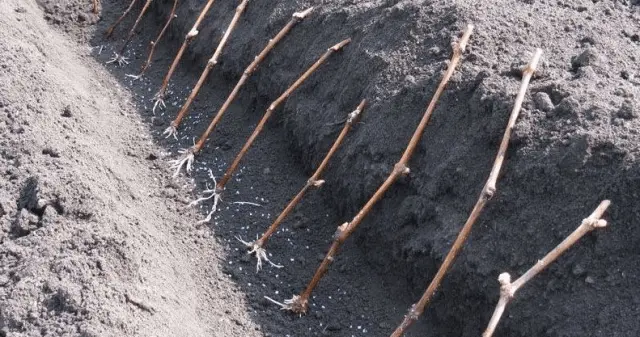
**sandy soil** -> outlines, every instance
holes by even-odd
[[[165,153],[153,143],[149,130],[138,115],[135,100],[91,55],[93,51],[86,45],[79,45],[49,26],[43,18],[43,12],[34,1],[9,0],[0,2],[0,48],[1,162],[0,194],[2,229],[0,236],[0,336],[258,336],[257,326],[247,319],[245,299],[220,267],[226,263],[224,254],[207,229],[193,228],[197,215],[186,208],[187,199],[182,187],[169,179],[162,159]]]
[[[519,70],[536,46],[545,49],[543,68],[535,77],[518,123],[498,190],[453,269],[419,324],[407,336],[479,336],[498,297],[497,275],[504,270],[519,275],[571,231],[603,198],[612,198],[609,228],[589,236],[518,295],[496,336],[638,336],[640,232],[635,224],[640,213],[637,201],[640,180],[638,118],[640,90],[640,15],[637,1],[499,1],[481,4],[473,1],[366,0],[250,2],[219,63],[182,125],[178,142],[161,135],[191,89],[235,10],[235,1],[217,1],[173,78],[167,109],[153,115],[150,100],[202,2],[184,0],[147,77],[137,82],[125,75],[136,72],[170,8],[168,0],[156,0],[130,47],[131,65],[121,68],[107,65],[140,8],[136,7],[109,41],[101,34],[130,1],[103,1],[99,17],[90,13],[90,0],[41,0],[42,10],[32,1],[8,0],[0,3],[0,49],[1,170],[0,295],[0,336],[66,335],[387,336],[422,292],[450,246],[485,181],[519,83]],[[392,189],[351,239],[315,292],[309,316],[293,317],[262,298],[266,295],[282,300],[302,290],[329,244],[336,226],[350,219],[393,167],[430,98],[450,55],[450,43],[469,21],[476,25],[468,51],[436,111],[411,164],[412,174]],[[210,184],[208,169],[220,176],[272,100],[327,47],[348,36],[353,43],[326,64],[279,109],[231,182],[222,209],[209,225],[196,225],[211,204],[204,204],[199,215],[185,206]],[[334,139],[339,121],[364,97],[371,102],[361,123],[350,135],[325,174],[327,182],[319,192],[310,193],[268,246],[273,260],[286,266],[255,273],[254,262],[234,236],[250,239],[261,233],[308,177]],[[175,180],[169,178],[168,161],[177,157],[177,150],[190,146],[254,56],[296,11],[312,5],[322,5],[284,40],[247,84],[199,158],[193,175]],[[239,201],[260,203],[260,207],[232,203]]]

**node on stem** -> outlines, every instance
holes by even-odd
[[[534,265],[528,271],[515,281],[511,283],[511,276],[507,273],[501,273],[498,279],[500,284],[500,298],[488,325],[481,337],[491,337],[493,334],[507,306],[514,297],[516,292],[530,280],[545,269],[567,250],[586,234],[596,229],[606,227],[607,223],[606,220],[601,219],[604,213],[610,204],[610,200],[603,200],[591,215],[582,221],[581,225],[543,258]]]

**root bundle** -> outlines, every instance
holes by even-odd
[[[232,19],[229,25],[217,47],[213,55],[208,61],[195,86],[180,110],[176,118],[171,122],[169,127],[164,132],[168,137],[173,136],[177,138],[177,129],[181,121],[187,114],[189,108],[212,69],[218,62],[218,60],[227,41],[234,29],[240,17],[247,6],[248,0],[243,0],[238,6]]]
[[[141,11],[135,21],[120,49],[115,55],[113,59],[106,63],[116,63],[121,66],[129,63],[127,58],[125,56],[126,49],[128,45],[133,37],[136,29],[145,13],[146,13],[149,7],[153,0],[146,0],[142,10]],[[135,2],[135,0],[131,3]]]
[[[154,102],[153,110],[154,114],[157,106],[165,107],[164,101],[166,97],[169,82],[189,44],[199,33],[198,29],[201,23],[213,4],[215,0],[207,0],[207,2],[199,14],[199,15],[191,29],[187,34],[170,67],[163,80],[160,88],[153,98]]]
[[[586,234],[596,229],[606,227],[608,221],[601,219],[604,213],[610,204],[610,200],[603,200],[590,216],[584,219],[579,227],[557,246],[519,278],[511,283],[511,276],[507,273],[501,274],[498,279],[501,285],[500,290],[500,298],[486,330],[481,337],[491,337],[493,334],[508,304],[514,297],[516,292],[529,281],[545,269],[567,250]]]
[[[496,191],[496,184],[508,147],[512,131],[519,114],[531,77],[535,71],[541,56],[543,50],[537,49],[532,59],[523,72],[523,76],[520,88],[496,157],[488,179],[480,194],[479,198],[471,212],[466,222],[457,237],[439,269],[425,292],[417,303],[413,305],[401,323],[391,335],[393,337],[400,337],[421,315],[461,250],[469,235],[473,226],[487,203],[494,195]]]
[[[298,88],[333,54],[343,49],[346,45],[350,43],[351,39],[346,39],[331,47],[306,71],[273,102],[268,108],[260,121],[229,167],[227,169],[221,179],[216,183],[214,205],[219,201],[221,197],[226,185],[233,175],[247,152],[263,129],[266,123],[276,109]],[[180,172],[181,166],[186,164],[188,169],[198,148],[197,143],[186,156],[184,159],[176,161],[174,165],[176,168],[176,174]],[[215,205],[212,213],[216,211]]]
[[[308,302],[310,295],[324,275],[325,275],[343,243],[356,229],[361,222],[375,205],[384,195],[389,188],[402,176],[407,175],[410,171],[407,165],[412,155],[415,150],[433,112],[437,102],[461,58],[473,29],[473,25],[469,25],[466,29],[460,41],[453,46],[454,53],[447,69],[425,113],[422,118],[400,160],[394,167],[392,172],[369,200],[350,222],[346,222],[338,227],[334,235],[334,240],[328,252],[315,273],[312,279],[303,292],[286,301],[281,305],[283,309],[288,310],[300,315],[305,314],[308,309]]]
[[[320,178],[330,160],[342,143],[345,137],[354,124],[359,118],[366,104],[366,100],[362,100],[356,109],[349,114],[341,131],[328,152],[314,173],[307,181],[303,187],[287,205],[280,215],[274,221],[267,230],[260,238],[253,242],[246,242],[240,238],[238,240],[250,248],[249,254],[255,254],[257,261],[256,268],[258,272],[262,267],[262,262],[265,261],[276,267],[280,267],[269,260],[266,253],[265,246],[268,240],[276,231],[280,225],[301,200],[309,188],[322,186],[325,180],[320,180]]]

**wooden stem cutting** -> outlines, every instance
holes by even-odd
[[[217,47],[212,57],[208,61],[200,77],[195,86],[180,110],[176,118],[171,122],[169,127],[164,132],[167,136],[167,138],[172,135],[177,138],[176,133],[181,121],[187,114],[189,108],[208,76],[210,72],[218,62],[220,56],[224,48],[240,17],[247,6],[248,0],[243,0],[236,9],[234,16]]]
[[[190,31],[188,32],[169,69],[163,80],[163,81],[159,90],[154,97],[155,104],[154,102],[153,112],[159,106],[165,107],[164,99],[165,99],[169,82],[176,69],[178,64],[191,41],[197,36],[199,32],[198,29],[201,23],[213,4],[215,0],[208,0],[199,15]]]
[[[514,297],[516,292],[529,281],[545,269],[586,234],[596,229],[607,227],[607,221],[601,219],[604,213],[610,204],[610,200],[603,200],[590,216],[584,219],[579,227],[544,257],[533,266],[524,274],[514,282],[511,282],[511,276],[507,273],[502,273],[498,278],[501,285],[500,290],[500,298],[486,330],[481,337],[491,337],[495,330],[506,307]]]
[[[196,155],[200,152],[209,136],[214,131],[215,127],[226,111],[238,95],[240,90],[251,75],[255,72],[259,65],[266,57],[276,44],[282,40],[297,23],[301,21],[313,11],[313,7],[301,12],[294,13],[291,20],[284,26],[274,38],[270,39],[268,43],[265,47],[254,60],[245,70],[242,76],[203,134],[202,134],[197,142],[192,148],[183,150],[184,158],[175,160],[172,165],[175,170],[174,176],[178,175],[182,167],[186,165],[186,171],[190,172],[192,164]]]
[[[354,124],[359,118],[366,104],[366,100],[362,100],[356,109],[349,114],[341,131],[328,152],[314,173],[307,181],[303,187],[288,204],[282,212],[259,239],[254,242],[245,242],[240,238],[236,238],[250,248],[249,254],[255,254],[257,259],[257,272],[261,269],[263,260],[276,267],[280,267],[269,260],[264,248],[269,238],[273,235],[284,220],[298,204],[309,188],[322,186],[325,181],[320,178],[329,161],[342,143],[345,137]]]
[[[99,13],[98,4],[98,0],[93,0],[93,9],[92,9],[94,14],[98,14]]]
[[[317,285],[326,273],[342,245],[349,236],[355,231],[358,226],[379,200],[383,197],[386,192],[397,180],[401,176],[407,175],[410,171],[407,165],[420,140],[438,101],[461,58],[462,53],[465,49],[473,29],[473,25],[469,25],[464,32],[462,37],[458,43],[453,45],[453,54],[451,61],[424,114],[401,158],[395,165],[393,170],[384,182],[351,221],[340,225],[334,235],[334,240],[328,252],[315,273],[312,279],[303,292],[299,295],[294,295],[292,299],[287,300],[283,303],[278,303],[283,309],[288,310],[300,315],[305,314],[308,309],[308,301],[311,294]]]
[[[496,191],[496,184],[508,147],[512,131],[519,114],[526,91],[531,78],[536,69],[543,50],[537,49],[529,65],[524,69],[521,85],[502,140],[488,179],[471,213],[435,276],[418,302],[411,307],[408,314],[406,315],[401,323],[391,335],[393,337],[400,337],[419,317],[423,313],[424,309],[429,302],[462,248],[468,237],[473,226],[486,204],[494,195]]]

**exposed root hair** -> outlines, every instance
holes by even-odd
[[[269,259],[265,249],[260,245],[258,241],[249,242],[245,241],[240,237],[236,236],[235,238],[240,242],[251,249],[248,252],[249,255],[254,254],[257,260],[256,267],[256,273],[262,270],[263,262],[264,261],[268,262],[272,267],[279,268],[283,268],[283,266],[276,264]]]
[[[106,64],[117,63],[118,66],[122,66],[130,64],[128,58],[123,55],[119,55],[118,53],[114,53],[114,57],[108,61],[107,60]]]
[[[178,140],[177,135],[177,129],[172,122],[171,125],[164,130],[163,135],[166,135],[165,139],[166,138],[168,138],[172,136],[174,137],[174,139]]]
[[[193,207],[205,201],[209,200],[213,198],[214,202],[211,210],[205,219],[197,222],[199,224],[210,222],[214,214],[217,210],[218,205],[221,200],[221,194],[215,186],[216,184],[216,180],[213,174],[211,169],[209,169],[209,177],[213,180],[214,184],[214,189],[208,188],[202,192],[206,195],[193,201],[189,204],[189,207]]]
[[[185,167],[186,172],[189,173],[192,171],[195,156],[191,148],[183,149],[179,151],[183,158],[170,161],[171,165],[171,168],[175,170],[173,177],[177,177],[180,173],[182,167]]]
[[[301,316],[307,311],[305,310],[301,310],[302,306],[301,300],[301,296],[295,295],[290,299],[284,300],[284,303],[275,300],[267,296],[264,296],[264,298],[279,306],[280,306],[281,310],[291,311],[300,315]]]
[[[152,110],[153,114],[155,114],[157,108],[159,107],[163,109],[167,107],[164,100],[166,95],[167,94],[163,91],[159,91],[153,96],[152,101],[154,101],[153,109]]]

